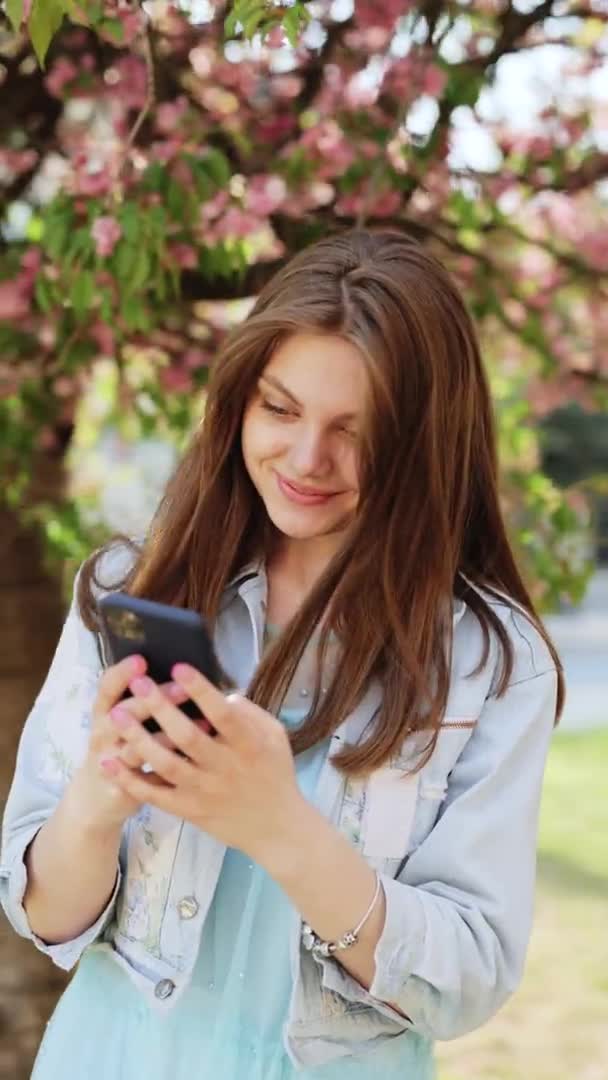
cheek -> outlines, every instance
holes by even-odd
[[[249,415],[245,414],[242,427],[241,442],[244,462],[250,475],[258,469],[265,459],[270,458],[281,452],[282,442],[275,429],[270,427],[254,410]]]
[[[349,488],[354,491],[358,491],[359,487],[359,466],[357,450],[353,445],[346,448],[341,456],[341,461],[340,466],[342,475]]]

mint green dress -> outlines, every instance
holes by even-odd
[[[313,1069],[297,1069],[284,1048],[283,1029],[287,1016],[292,981],[288,947],[294,905],[267,872],[238,849],[228,848],[203,932],[191,982],[173,1010],[163,1017],[151,1008],[129,978],[108,953],[91,946],[83,954],[72,979],[55,1008],[40,1047],[31,1080],[227,1080],[376,1080],[379,1074],[385,1080],[432,1080],[433,1070],[426,1041],[415,1037],[373,1048],[357,1058],[343,1058]],[[330,739],[295,757],[298,784],[305,797],[311,799]],[[280,717],[288,726],[300,724],[308,710],[300,708],[285,709]]]

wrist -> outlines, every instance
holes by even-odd
[[[98,841],[111,840],[120,835],[126,819],[124,814],[119,814],[115,811],[108,812],[97,807],[91,799],[90,788],[90,779],[83,768],[76,771],[66,788],[62,801],[64,814],[94,839]]]
[[[278,815],[277,827],[267,833],[264,839],[264,850],[257,859],[267,872],[280,884],[286,885],[293,880],[298,878],[306,864],[308,847],[314,843],[319,831],[328,827],[328,823],[315,807],[304,798],[298,790],[289,812]]]

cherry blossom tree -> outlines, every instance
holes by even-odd
[[[603,0],[421,0],[319,0],[279,5],[263,0],[168,2],[164,0],[6,0],[0,39],[0,455],[9,482],[3,494],[14,508],[24,503],[37,458],[63,454],[73,435],[75,410],[98,358],[110,359],[118,371],[117,413],[137,417],[144,435],[167,429],[181,440],[196,422],[209,366],[231,320],[243,317],[261,286],[295,252],[321,236],[354,224],[390,222],[422,240],[455,273],[477,320],[495,392],[500,426],[505,505],[539,603],[580,595],[589,568],[579,551],[589,509],[579,491],[560,491],[540,471],[534,419],[573,399],[593,410],[606,408],[608,379],[608,110],[595,88],[606,68],[608,14]],[[520,52],[539,57],[550,45],[563,56],[560,79],[534,124],[515,126],[491,111],[491,90],[506,61]],[[46,530],[62,554],[73,554],[85,531],[69,499],[60,511],[72,530]],[[486,163],[474,166],[457,151],[463,124],[478,130],[489,149]],[[29,499],[28,514],[45,524],[51,512]]]

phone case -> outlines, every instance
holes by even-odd
[[[133,597],[123,592],[112,592],[99,599],[99,608],[103,626],[103,638],[112,663],[116,663],[128,656],[137,653],[144,656],[148,665],[148,674],[158,684],[172,681],[171,669],[176,662],[185,662],[196,668],[218,687],[227,688],[231,685],[218,660],[206,622],[198,612],[146,599]],[[191,699],[178,707],[191,718],[201,718],[201,711]],[[158,732],[160,727],[155,719],[149,718],[143,725],[149,732]],[[122,697],[127,698],[132,696],[128,687]]]

